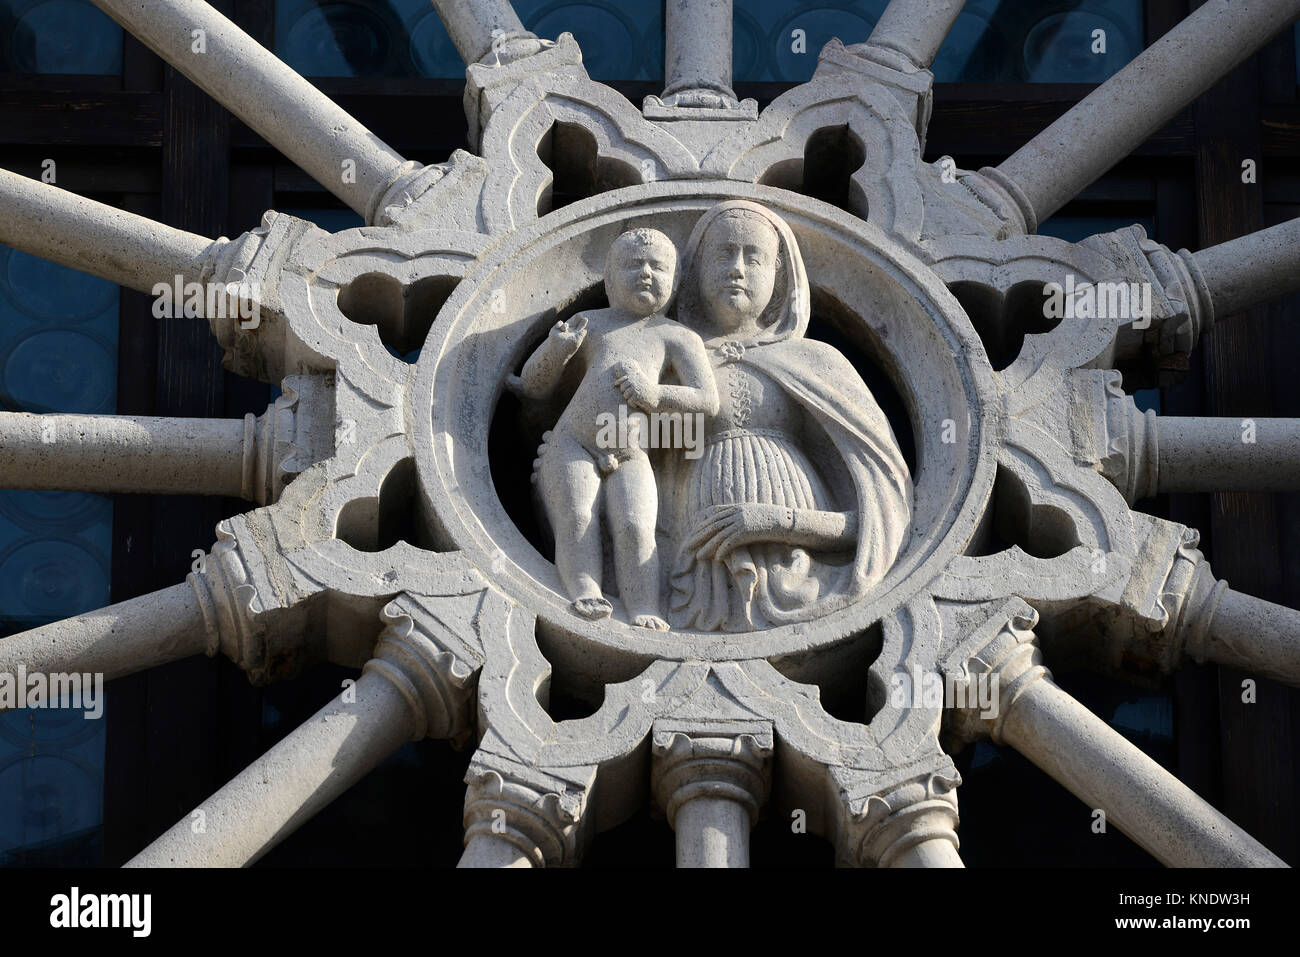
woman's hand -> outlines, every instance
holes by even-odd
[[[632,407],[645,412],[655,412],[659,406],[660,392],[658,384],[654,382],[635,364],[621,361],[614,369],[615,383],[622,393],[626,402]]]
[[[793,509],[770,504],[742,503],[728,505],[712,506],[706,511],[704,523],[686,539],[685,548],[694,551],[700,560],[722,560],[731,551],[754,543],[784,541],[793,525]]]

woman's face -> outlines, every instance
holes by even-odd
[[[775,229],[769,224],[751,216],[724,216],[709,226],[701,243],[699,254],[699,291],[715,324],[724,334],[736,332],[754,323],[770,302],[776,280],[779,243]]]

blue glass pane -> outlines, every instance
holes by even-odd
[[[996,27],[989,14],[979,12],[978,4],[968,4],[955,22],[931,67],[938,82],[985,82],[1008,81],[1015,79],[1017,58],[1013,53],[1007,37]]]
[[[1133,225],[1141,225],[1146,231],[1147,235],[1151,235],[1154,229],[1154,220],[1147,218],[1133,218],[1066,216],[1058,215],[1050,218],[1040,225],[1037,231],[1040,235],[1047,235],[1073,242],[1078,242],[1090,236],[1123,228]]]
[[[0,0],[0,72],[55,74],[121,74],[123,35],[121,28],[88,0]]]
[[[277,3],[277,50],[292,67],[322,76],[411,75],[410,63],[401,57],[400,42],[403,31],[402,24],[392,17],[390,4],[367,5],[334,2],[287,5]],[[286,18],[281,16],[286,10],[293,10]]]
[[[0,247],[0,408],[11,411],[105,413],[115,412],[119,289],[112,284],[5,247]],[[74,707],[17,709],[0,715],[0,863],[98,864],[105,740],[101,698],[98,719],[86,715],[94,703],[83,696]],[[0,490],[0,637],[110,604],[111,499],[82,493]]]
[[[1160,390],[1156,388],[1147,389],[1137,390],[1132,393],[1136,405],[1139,410],[1144,412],[1149,410],[1161,414]]]
[[[963,10],[932,66],[938,82],[1102,82],[1132,60],[1144,47],[1142,0],[1062,0],[1030,4],[1008,0],[971,0]]]
[[[544,38],[554,39],[564,32],[572,33],[583,51],[584,64],[592,77],[599,80],[661,80],[663,75],[663,35],[661,4],[656,0],[622,0],[618,2],[545,2],[541,0],[520,0],[515,7],[526,27]]]
[[[733,62],[733,74],[736,81],[769,81],[802,82],[812,77],[821,48],[834,36],[847,44],[866,41],[888,0],[854,0],[850,2],[814,2],[792,3],[787,0],[759,0],[745,5],[735,16],[736,51],[752,46],[757,50],[752,58],[737,56]]]
[[[1101,82],[1136,56],[1143,48],[1142,0],[1061,0],[1031,4],[1009,0],[969,0],[936,58],[934,69],[938,81]],[[885,7],[887,0],[817,0],[795,4],[786,0],[754,0],[737,6],[734,69],[735,80],[799,82],[812,77],[821,48],[833,37],[847,44],[866,41]]]
[[[465,68],[437,14],[425,0],[275,0],[275,52],[291,66],[308,76],[421,76],[463,79]],[[656,80],[663,76],[663,57],[661,0],[626,0],[599,2],[570,2],[551,0],[516,0],[513,6],[527,28],[550,40],[571,31],[584,50],[584,64],[592,76],[601,80]]]
[[[970,0],[936,59],[935,74],[940,81],[1100,82],[1131,60],[1143,47],[1142,0],[1060,0],[1031,4],[1006,0]],[[464,67],[437,15],[425,0],[275,0],[276,52],[297,70],[311,76],[395,76],[464,77]],[[734,76],[737,81],[801,82],[812,76],[820,49],[834,36],[847,44],[866,40],[888,0],[748,0],[735,5]],[[550,40],[570,31],[580,43],[588,72],[598,80],[663,82],[662,0],[596,0],[516,0],[514,7],[527,28]]]
[[[284,208],[283,212],[301,219],[309,221],[331,233],[338,232],[348,229],[364,226],[366,222],[360,215],[350,210],[342,209],[296,208]]]

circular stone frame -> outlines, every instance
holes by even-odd
[[[622,680],[652,660],[774,660],[825,659],[913,598],[975,539],[992,492],[1000,426],[1000,398],[983,345],[960,304],[933,272],[876,227],[827,204],[777,188],[741,183],[660,182],[614,190],[576,202],[530,224],[484,255],[441,308],[417,365],[410,399],[422,504],[447,549],[460,549],[506,596],[537,616],[539,645],[553,665],[567,664],[592,681]],[[843,306],[855,319],[847,334],[891,379],[907,410],[916,445],[915,499],[909,534],[886,577],[858,601],[815,620],[751,632],[651,631],[612,619],[590,622],[572,612],[554,567],[519,531],[497,495],[488,460],[489,428],[508,375],[516,373],[529,348],[562,311],[599,283],[608,242],[625,229],[653,225],[682,246],[696,220],[711,206],[728,199],[746,199],[763,205],[787,219],[800,245],[812,288]]]

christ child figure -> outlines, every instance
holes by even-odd
[[[554,392],[568,368],[581,378],[575,393],[539,449],[534,474],[554,536],[556,569],[578,615],[591,620],[608,617],[613,610],[602,589],[602,532],[608,528],[619,595],[633,625],[658,630],[669,629],[661,611],[660,564],[655,534],[658,505],[656,482],[640,427],[628,428],[612,443],[607,423],[615,418],[642,424],[655,413],[716,414],[720,398],[701,336],[664,315],[674,293],[677,253],[671,239],[655,229],[637,228],[618,235],[606,253],[604,281],[609,308],[587,311],[556,324],[525,364],[515,387],[525,398],[540,399]]]

